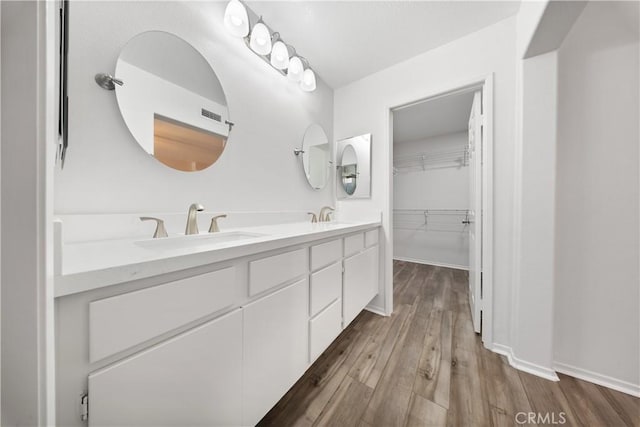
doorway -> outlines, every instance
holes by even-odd
[[[491,347],[491,226],[491,117],[492,99],[489,91],[491,78],[479,82],[391,108],[392,162],[393,168],[391,202],[393,260],[465,271],[468,276],[468,298],[474,332],[480,334],[486,347]]]

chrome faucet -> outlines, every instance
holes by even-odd
[[[198,203],[194,203],[189,207],[188,214],[187,222],[185,231],[185,235],[199,234],[197,222],[197,212],[203,211],[204,209],[202,205]]]
[[[320,222],[329,222],[330,220],[330,212],[334,211],[334,208],[328,206],[324,206],[320,211],[320,212],[318,220]]]

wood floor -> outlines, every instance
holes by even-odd
[[[465,271],[395,261],[394,266],[394,314],[390,317],[381,317],[365,311],[351,324],[268,414],[260,422],[259,426],[385,426],[505,426],[524,425],[617,426],[640,426],[640,399],[563,375],[558,383],[514,370],[503,357],[485,349],[472,329],[467,290],[467,275]],[[527,413],[534,413],[535,421],[527,419]]]

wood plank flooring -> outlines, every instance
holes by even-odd
[[[282,399],[260,422],[258,426],[330,426],[334,427],[451,426],[506,426],[523,425],[527,415],[516,416],[519,412],[540,414],[538,420],[524,425],[558,425],[564,419],[567,426],[640,426],[640,399],[564,375],[559,382],[552,382],[516,370],[509,365],[505,358],[484,348],[478,335],[473,332],[468,301],[468,280],[466,271],[394,261],[394,313],[387,318],[364,311],[354,321],[320,357]]]

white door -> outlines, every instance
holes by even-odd
[[[483,120],[482,113],[481,91],[477,91],[474,95],[473,103],[468,125],[469,154],[470,202],[469,216],[465,222],[468,224],[469,238],[469,300],[474,330],[477,334],[481,331],[482,287],[482,182],[482,164],[481,160],[483,132],[482,125]]]

